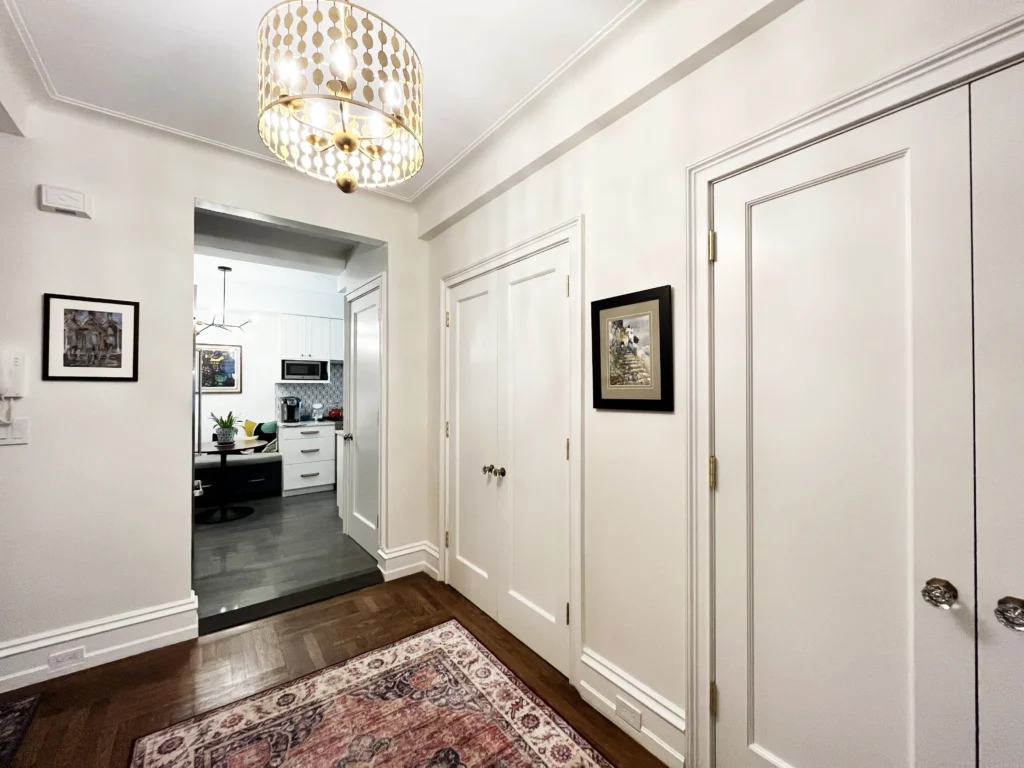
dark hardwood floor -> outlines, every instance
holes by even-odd
[[[42,695],[36,715],[15,760],[14,768],[125,768],[135,739],[179,721],[398,640],[453,618],[459,621],[614,764],[622,768],[643,768],[663,765],[582,700],[564,677],[455,591],[422,574],[365,589],[239,627],[85,671],[5,695],[6,700],[39,691]]]
[[[269,498],[250,502],[256,513],[244,519],[227,523],[194,526],[193,587],[198,597],[201,632],[221,629],[383,581],[375,559],[341,531],[334,491],[307,495]]]

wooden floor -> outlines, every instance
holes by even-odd
[[[134,739],[176,722],[398,640],[453,618],[460,622],[615,765],[630,768],[662,765],[620,730],[584,702],[564,677],[456,592],[426,576],[418,575],[376,586],[185,643],[130,658],[8,694],[3,698],[16,698],[31,692],[43,693],[35,719],[17,755],[14,768],[126,768]]]

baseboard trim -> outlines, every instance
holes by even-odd
[[[581,678],[577,686],[581,696],[620,728],[669,766],[681,768],[685,765],[686,737],[686,721],[683,709],[585,646],[582,653],[580,669]],[[616,715],[616,696],[642,711],[643,724],[639,732]]]
[[[0,643],[0,692],[6,692],[136,654],[195,638],[198,634],[198,602],[194,592],[184,600],[120,614],[100,620],[78,624],[52,631]],[[52,654],[84,647],[84,659],[80,662],[55,669],[49,666],[49,658]]]
[[[417,543],[389,550],[380,549],[378,553],[379,559],[379,568],[385,580],[390,581],[417,573],[426,573],[435,579],[439,579],[439,550],[432,542],[423,541]]]

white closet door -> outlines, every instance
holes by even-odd
[[[1019,768],[1024,762],[1024,614],[1020,610],[1024,596],[1024,131],[1024,64],[971,84],[971,101],[973,158],[977,472],[979,729],[980,765],[986,768]],[[997,607],[1014,629],[1000,622],[995,615]]]
[[[379,549],[380,462],[381,349],[380,287],[348,302],[346,319],[350,336],[350,355],[345,384],[348,404],[344,411],[346,432],[352,439],[343,441],[350,474],[345,484],[349,494],[349,513],[347,517],[347,533],[365,550],[376,557]]]
[[[569,552],[570,466],[566,453],[566,441],[570,433],[569,300],[566,293],[570,246],[563,244],[502,269],[497,275],[499,296],[498,347],[498,491],[499,569],[498,614],[500,623],[565,675],[569,670],[569,629],[565,618],[569,597]]]
[[[969,125],[967,88],[961,88],[724,181],[714,186],[714,219],[720,253],[714,271],[714,438],[719,484],[714,500],[715,581],[715,675],[720,695],[714,747],[719,768],[964,768],[975,765],[973,465]],[[921,589],[930,578],[946,579],[960,591],[952,610],[940,610],[922,600]]]
[[[452,288],[449,296],[450,328],[448,337],[450,438],[448,442],[449,500],[449,532],[448,579],[452,586],[493,617],[497,618],[497,478],[483,468],[494,466],[498,461],[497,428],[497,356],[498,352],[496,275],[491,273]]]

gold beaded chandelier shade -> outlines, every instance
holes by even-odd
[[[423,165],[422,69],[416,51],[393,25],[363,7],[338,0],[287,0],[269,10],[259,25],[259,134],[268,148],[283,162],[308,175],[335,182],[343,192],[354,192],[358,187],[387,188],[412,178]]]

